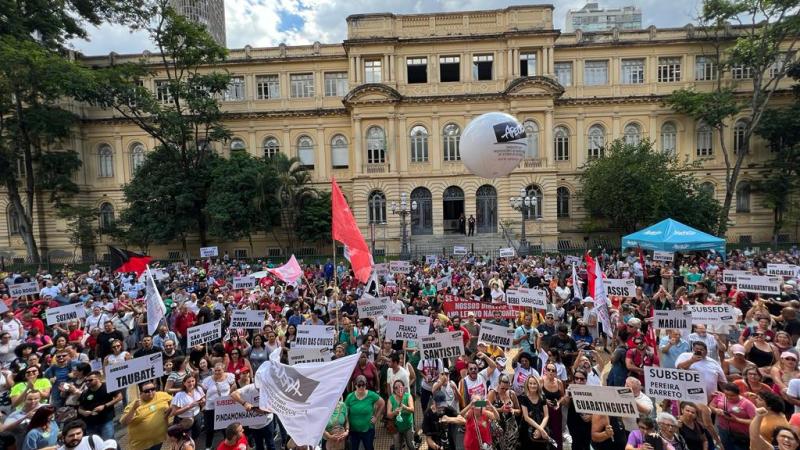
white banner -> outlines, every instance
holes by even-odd
[[[436,264],[437,262],[437,256],[435,255],[426,255],[426,257],[425,261],[427,265],[431,266]]]
[[[566,255],[565,258],[565,262],[569,265],[575,264],[576,265],[580,265],[582,261],[582,258],[577,256],[570,255]]]
[[[299,348],[333,348],[335,341],[335,327],[326,325],[308,325],[302,324],[297,326],[297,337],[292,346]]]
[[[691,333],[692,321],[692,310],[654,310],[654,316],[653,327],[657,330],[675,329],[680,331],[682,336],[685,337]]]
[[[692,370],[685,370],[645,366],[644,375],[645,382],[643,387],[646,395],[656,398],[658,400],[666,399],[670,400],[706,403],[707,399],[702,373]]]
[[[400,273],[407,274],[411,272],[411,265],[410,261],[396,260],[398,261],[391,261],[389,264],[389,269],[392,274]]]
[[[480,326],[480,330],[478,342],[483,342],[505,348],[511,348],[514,335],[514,330],[510,328],[499,325],[489,323],[485,321]]]
[[[654,250],[653,259],[654,261],[673,262],[674,260],[674,252]]]
[[[213,246],[209,247],[201,247],[200,250],[200,257],[202,258],[211,257],[215,257],[219,256],[218,250],[218,246]]]
[[[266,313],[268,311],[262,310],[233,310],[231,314],[231,321],[229,329],[252,329],[261,330],[264,325]]]
[[[636,289],[635,280],[631,279],[607,279],[604,280],[606,296],[634,297]]]
[[[242,277],[234,277],[233,282],[233,290],[244,289],[253,289],[256,285],[256,281],[255,277],[251,276],[246,276]]]
[[[146,273],[145,288],[146,293],[145,296],[147,315],[148,334],[153,335],[164,318],[166,314],[166,307],[155,283],[154,277],[155,275],[148,265]]]
[[[430,327],[430,317],[411,315],[389,315],[386,327],[385,339],[390,340],[417,341],[422,337],[429,335]]]
[[[332,357],[331,350],[327,348],[312,347],[302,348],[293,347],[288,350],[288,359],[289,365],[293,365],[305,363],[315,363],[331,361]]]
[[[521,288],[514,290],[510,289],[506,291],[506,301],[509,305],[546,310],[547,308],[547,293],[544,289],[536,288]]]
[[[571,384],[568,388],[574,406],[577,412],[583,414],[596,414],[627,418],[639,418],[638,411],[632,391],[628,388],[603,386]]]
[[[27,295],[33,295],[38,294],[40,290],[37,282],[33,281],[34,282],[27,282],[9,285],[9,293],[12,298],[16,298]]]
[[[385,263],[380,263],[378,264],[374,264],[373,269],[373,273],[378,277],[384,277],[385,279],[389,277],[390,275],[389,264]]]
[[[76,304],[70,304],[58,307],[46,308],[46,321],[48,325],[53,325],[79,319],[86,317],[85,309],[84,309],[83,304],[78,303]]]
[[[454,246],[453,251],[453,255],[464,256],[462,255],[467,255],[468,251],[466,246]]]
[[[723,282],[729,284],[736,284],[738,276],[745,276],[752,275],[751,273],[745,270],[741,270],[723,269]]]
[[[387,316],[391,313],[393,305],[390,297],[369,298],[363,297],[356,301],[359,318],[375,318],[379,316]]]
[[[320,442],[324,430],[340,397],[350,379],[359,357],[359,353],[326,363],[306,364],[295,366],[280,364],[280,349],[276,349],[270,356],[270,360],[262,364],[256,373],[255,382],[260,391],[259,409],[274,412],[289,434],[298,446],[315,446]]]
[[[164,375],[163,359],[162,352],[147,355],[112,365],[106,366],[104,372],[107,392],[112,392],[140,383],[160,377]]]
[[[224,429],[229,425],[238,421],[243,426],[255,426],[262,425],[265,420],[266,414],[256,410],[255,408],[249,412],[245,410],[244,406],[235,401],[229,397],[223,397],[215,400],[214,405],[214,430],[219,430]]]
[[[503,258],[507,258],[514,257],[516,254],[515,250],[512,246],[507,248],[500,248],[499,251],[499,257]]]
[[[443,359],[454,358],[465,354],[463,339],[461,331],[450,331],[442,333],[436,333],[420,338],[419,343],[422,360]]]
[[[707,326],[713,326],[736,325],[736,318],[732,306],[723,304],[719,305],[706,305],[694,304],[696,305],[685,305],[691,311],[692,317],[692,322],[698,324],[704,324]]]
[[[780,295],[781,291],[782,279],[778,277],[749,275],[741,275],[737,277],[737,291],[768,294],[773,295]]]
[[[221,339],[221,327],[222,323],[221,320],[211,322],[191,327],[187,329],[187,347],[190,348],[196,345],[203,344]]]
[[[781,276],[785,278],[796,278],[800,269],[798,266],[789,264],[767,264],[767,274],[774,276]]]

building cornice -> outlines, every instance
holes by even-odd
[[[274,118],[295,117],[299,118],[308,117],[325,117],[346,116],[350,115],[345,108],[319,108],[317,109],[291,110],[281,110],[250,112],[223,112],[223,120],[253,120]],[[82,119],[82,124],[117,125],[123,125],[132,123],[130,120],[122,117],[117,117],[113,118]]]

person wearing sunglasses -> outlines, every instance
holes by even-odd
[[[148,381],[139,385],[140,397],[126,406],[120,420],[120,424],[128,427],[128,449],[133,450],[159,450],[167,437],[168,418],[172,396],[166,392],[158,391],[153,381]]]
[[[375,426],[379,418],[383,417],[385,402],[376,392],[367,389],[367,383],[366,378],[362,376],[358,376],[355,381],[356,390],[348,395],[345,401],[350,429],[349,436],[351,449],[358,449],[362,442],[365,450],[374,450]]]

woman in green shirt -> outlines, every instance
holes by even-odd
[[[387,416],[390,420],[394,420],[397,432],[393,437],[394,445],[394,450],[402,450],[404,443],[407,450],[415,450],[413,424],[414,426],[414,404],[413,397],[406,390],[405,383],[401,380],[396,380],[393,385],[393,392],[389,399],[389,408],[387,408]]]
[[[340,398],[329,420],[323,435],[325,442],[325,448],[328,450],[344,450],[346,439],[348,435],[347,412],[347,408],[344,402]]]
[[[375,425],[379,417],[381,417],[385,403],[383,399],[375,392],[366,389],[367,384],[366,377],[360,375],[355,379],[356,391],[349,394],[345,401],[350,428],[349,432],[350,448],[357,450],[362,442],[364,446],[364,450],[374,450]]]

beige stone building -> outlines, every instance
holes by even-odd
[[[232,74],[232,83],[223,102],[228,125],[236,137],[217,150],[243,149],[257,156],[279,152],[298,157],[312,169],[315,182],[324,188],[334,176],[341,184],[365,236],[379,252],[400,252],[400,217],[392,213],[392,202],[399,202],[403,193],[418,205],[409,219],[410,248],[421,252],[447,244],[461,214],[477,217],[476,236],[465,241],[488,247],[504,246],[503,224],[513,239],[520,239],[522,215],[509,204],[524,189],[539,201],[526,218],[527,239],[534,245],[584,247],[584,214],[577,177],[587,159],[603,156],[605,146],[614,139],[653,140],[658,151],[672,152],[688,162],[702,161],[695,175],[721,201],[724,194],[724,162],[716,134],[662,105],[663,97],[678,88],[710,89],[716,70],[696,31],[691,27],[565,34],[553,28],[553,6],[539,5],[484,11],[415,15],[367,14],[347,18],[348,38],[343,43],[233,49],[224,68]],[[77,178],[89,202],[101,209],[101,222],[112,220],[124,206],[120,187],[131,180],[134,169],[155,142],[139,129],[108,111],[76,107],[85,120],[71,145],[81,153],[85,164]],[[459,135],[472,118],[489,111],[507,111],[525,124],[530,146],[523,163],[506,178],[490,180],[470,175],[459,158]],[[732,208],[729,241],[764,242],[770,239],[772,215],[747,183],[759,176],[759,167],[771,154],[758,139],[752,141],[741,176],[740,191]],[[39,225],[40,244],[47,249],[69,248],[61,223],[46,213],[45,230]],[[14,231],[13,216],[0,223],[0,245],[24,255],[24,246]],[[265,238],[256,240],[253,256],[278,255],[277,245]],[[83,58],[86,65],[106,65],[110,60],[139,59],[142,55],[113,55]],[[724,80],[746,93],[751,84],[745,69],[732,71],[736,79]],[[246,243],[219,242],[231,255],[251,253]],[[155,255],[177,254],[180,244],[153,248]],[[600,233],[591,238],[603,237],[618,246],[617,235]],[[728,141],[734,141],[737,125],[730,123]],[[144,82],[155,92],[160,81],[156,78]]]

